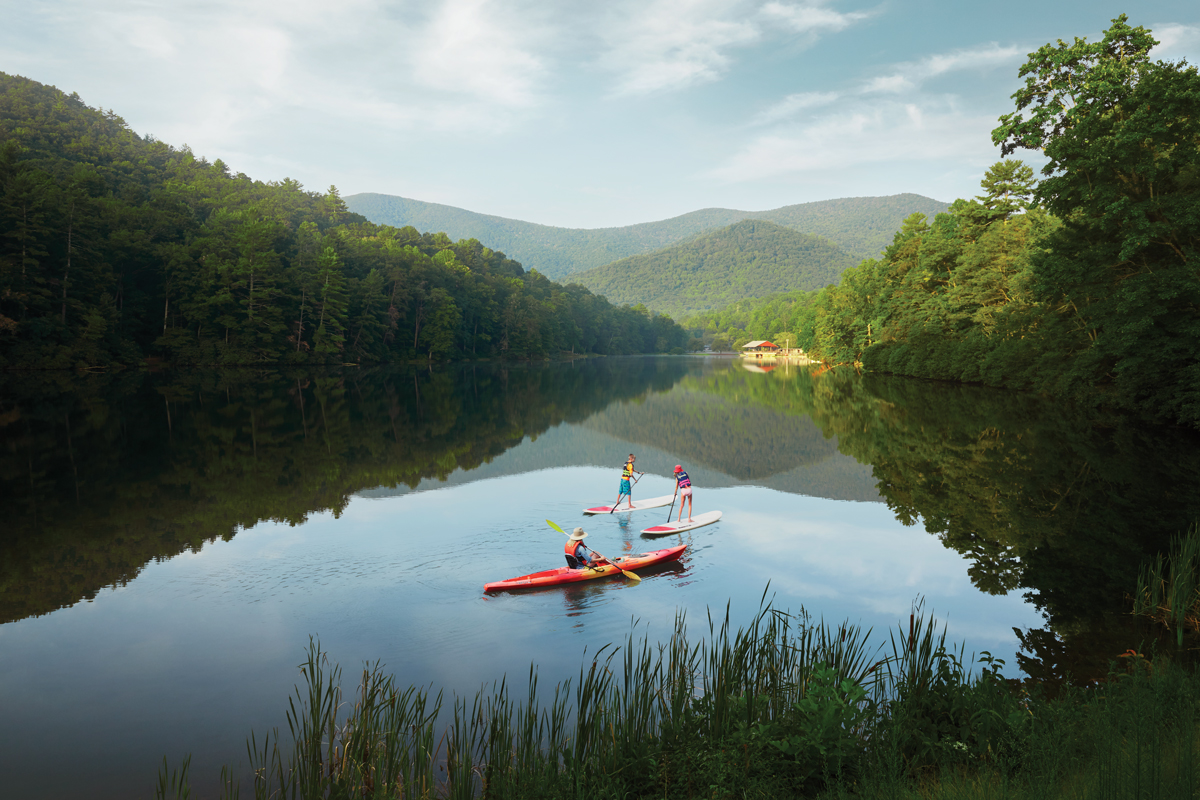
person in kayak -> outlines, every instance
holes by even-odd
[[[631,480],[635,471],[634,467],[635,457],[631,452],[623,468],[622,473],[620,487],[620,494],[617,501],[616,506],[619,506],[621,495],[628,496],[628,509],[632,510]],[[638,472],[639,477],[645,473]]]
[[[674,476],[677,482],[676,491],[680,499],[680,509],[678,522],[682,517],[684,502],[688,504],[689,522],[692,522],[692,487],[690,479],[688,475],[683,469],[681,465],[676,465],[674,469]]]
[[[568,537],[564,548],[564,552],[568,566],[572,569],[582,569],[595,566],[603,561],[581,542],[588,534],[580,527],[576,527]]]

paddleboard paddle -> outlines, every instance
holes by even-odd
[[[629,579],[636,582],[640,582],[641,578],[634,573],[623,569],[614,562],[593,549],[589,548],[598,556],[614,566],[624,575]],[[570,535],[555,523],[547,519],[546,521],[549,526],[559,532],[569,536]]]
[[[619,504],[621,497],[625,496],[624,493],[620,493],[615,504],[610,507],[610,511],[606,513],[612,514],[616,509]],[[640,480],[641,474],[633,481],[631,487],[636,485],[636,483]],[[630,499],[630,506],[632,502]]]

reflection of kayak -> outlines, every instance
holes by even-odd
[[[628,508],[629,503],[622,501],[616,508],[616,513],[625,512],[631,510],[641,510],[662,507],[672,504],[673,496],[661,496],[663,497],[652,498],[641,500],[635,500],[632,505],[632,509]],[[607,514],[612,510],[612,506],[601,506],[585,509],[583,513],[591,515],[600,514]]]
[[[611,564],[605,563],[594,568],[574,569],[564,567],[535,573],[506,580],[485,584],[484,591],[490,591],[540,587],[578,582],[616,574],[620,574],[620,570]],[[681,545],[642,554],[620,557],[615,560],[623,570],[632,570],[678,559],[687,546]]]
[[[642,534],[661,535],[685,531],[711,524],[721,519],[722,511],[712,511],[694,516],[691,521],[684,520],[677,523],[669,522],[665,524],[653,526],[642,530]]]

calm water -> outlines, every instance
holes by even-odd
[[[654,636],[668,632],[677,610],[687,611],[697,634],[708,608],[748,620],[768,584],[777,606],[863,623],[885,636],[921,597],[969,652],[987,650],[1044,678],[1101,671],[1136,633],[1122,603],[1142,560],[1200,516],[1200,449],[1192,437],[999,392],[796,368],[753,374],[724,358],[640,358],[515,367],[489,365],[315,373],[245,372],[68,376],[5,375],[0,418],[0,714],[0,778],[7,797],[149,797],[159,762],[193,754],[194,787],[212,787],[221,764],[245,765],[245,736],[285,724],[284,713],[310,635],[352,676],[364,661],[381,660],[404,681],[469,694],[505,673],[523,680],[533,660],[548,683],[577,673],[585,651],[623,638],[634,624]],[[680,563],[632,585],[620,579],[532,593],[483,596],[482,583],[559,565],[563,538],[543,522],[585,526],[596,549],[611,555],[655,549],[676,539],[643,539],[638,530],[666,519],[667,508],[587,519],[579,511],[615,498],[621,460],[632,449],[645,472],[634,497],[670,494],[673,464],[684,463],[696,485],[696,512],[720,508],[723,520],[682,537],[691,546]]]

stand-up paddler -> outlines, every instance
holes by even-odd
[[[623,468],[622,473],[620,487],[620,494],[615,505],[619,506],[620,500],[620,496],[628,496],[628,509],[632,511],[632,477],[635,471],[634,464],[636,460],[634,454],[630,453],[628,458]],[[645,474],[641,472],[636,472],[639,476]]]
[[[682,519],[684,504],[686,502],[688,506],[689,522],[693,521],[692,516],[693,491],[691,482],[689,476],[683,469],[681,465],[676,465],[674,469],[674,476],[677,482],[676,491],[680,499],[680,509],[678,521]]]

